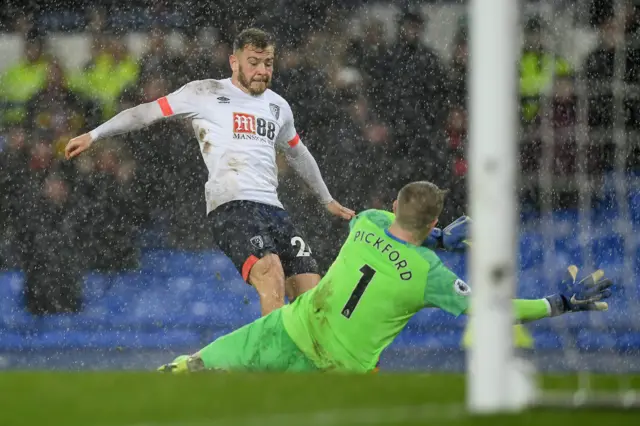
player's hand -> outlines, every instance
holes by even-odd
[[[464,251],[471,245],[471,241],[469,238],[469,233],[472,220],[467,216],[462,216],[443,229],[438,228],[434,228],[429,235],[423,244],[423,245],[432,249],[444,249],[448,251]]]
[[[65,148],[65,155],[66,159],[70,159],[78,155],[84,151],[89,148],[93,141],[91,136],[88,132],[75,138],[71,139],[68,143]]]
[[[347,220],[351,219],[355,216],[355,212],[352,210],[342,206],[341,204],[334,200],[333,200],[326,205],[327,210],[333,215]]]
[[[442,229],[434,227],[429,235],[425,241],[422,245],[431,249],[434,250],[443,248],[442,234]]]
[[[470,231],[472,221],[470,217],[466,216],[461,216],[442,230],[442,245],[446,251],[463,251],[471,246]]]
[[[601,301],[611,296],[612,292],[610,288],[613,284],[611,280],[605,277],[603,270],[599,269],[576,283],[578,271],[578,268],[574,265],[570,265],[567,269],[566,275],[564,279],[560,284],[560,289],[559,293],[546,298],[551,306],[551,316],[554,316],[570,312],[589,311],[606,311],[608,308],[608,303]]]

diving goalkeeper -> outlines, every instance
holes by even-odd
[[[182,356],[161,367],[161,371],[177,373],[205,370],[286,371],[292,372],[327,371],[366,373],[374,369],[381,353],[403,329],[411,317],[423,308],[440,308],[456,316],[469,312],[471,288],[444,265],[436,254],[422,244],[436,224],[442,210],[445,192],[430,182],[421,181],[408,184],[400,192],[393,206],[393,213],[377,210],[366,210],[352,219],[348,237],[332,266],[316,287],[303,294],[293,302],[229,334],[219,338],[192,356]],[[577,268],[573,265],[568,268],[568,279],[563,281],[560,293],[542,299],[513,301],[516,319],[523,322],[584,310],[606,310],[609,306],[601,300],[611,296],[611,283],[600,269],[576,284]]]

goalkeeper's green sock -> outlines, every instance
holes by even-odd
[[[529,322],[549,317],[550,313],[549,308],[549,303],[544,299],[535,299],[531,300],[525,299],[513,299],[514,312],[516,320],[522,322]],[[513,337],[515,347],[523,349],[531,349],[534,345],[534,339],[528,330],[521,323],[514,325],[514,333]],[[463,337],[462,346],[466,348],[470,346],[472,337],[470,331],[468,323]]]
[[[514,333],[513,337],[515,347],[522,349],[532,349],[534,345],[534,340],[532,336],[528,330],[521,324],[516,324],[513,328]],[[462,346],[467,350],[470,346],[472,341],[472,337],[471,333],[470,328],[467,323],[463,337],[462,342]]]

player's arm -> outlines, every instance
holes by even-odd
[[[576,283],[578,270],[574,264],[567,268],[567,274],[561,283],[559,292],[541,299],[517,299],[513,300],[514,315],[517,322],[523,323],[574,312],[587,311],[604,311],[608,309],[608,303],[601,301],[611,296],[611,290],[612,282],[604,276],[604,272],[600,269]],[[457,316],[470,313],[470,287],[445,266],[439,263],[430,272],[428,278],[428,284],[425,290],[425,307],[438,307]]]
[[[333,199],[323,179],[317,163],[315,159],[307,148],[302,142],[297,134],[291,140],[287,142],[288,147],[284,151],[288,163],[311,189],[322,204],[329,204]]]
[[[520,322],[528,322],[548,317],[552,317],[568,313],[584,311],[604,311],[608,310],[608,304],[602,300],[610,297],[612,293],[611,289],[612,281],[604,276],[604,270],[597,270],[587,276],[577,283],[578,268],[574,265],[567,267],[566,275],[560,284],[558,293],[536,300],[514,299],[514,312],[516,320]]]
[[[194,103],[194,86],[200,82],[191,82],[172,93],[155,101],[138,105],[122,111],[118,114],[91,131],[70,140],[65,150],[66,159],[74,157],[84,151],[94,142],[98,140],[142,129],[162,119],[172,117],[192,117],[197,115]]]
[[[316,160],[307,148],[301,141],[295,129],[293,115],[288,104],[283,110],[285,115],[283,125],[278,135],[278,144],[284,152],[287,162],[296,172],[315,194],[318,199],[333,215],[347,219],[351,219],[356,213],[352,210],[344,207],[334,200],[329,191],[324,181]]]

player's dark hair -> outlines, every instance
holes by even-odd
[[[398,195],[398,204],[396,214],[396,219],[399,225],[404,229],[411,232],[421,233],[425,231],[429,226],[441,213],[443,209],[445,196],[449,191],[441,189],[436,185],[427,181],[417,181],[405,185],[400,191]]]
[[[251,46],[259,50],[263,50],[271,46],[275,46],[275,38],[271,33],[255,28],[248,28],[239,33],[234,40],[233,45],[233,51],[242,50],[248,46]]]

